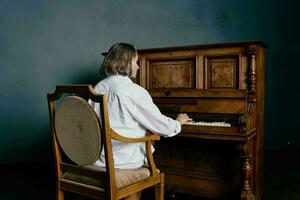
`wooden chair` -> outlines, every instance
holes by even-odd
[[[148,133],[142,138],[127,138],[119,135],[110,128],[106,96],[95,93],[91,85],[67,85],[63,86],[57,86],[55,92],[47,95],[54,155],[55,160],[57,200],[63,200],[65,191],[70,192],[97,199],[117,200],[150,187],[155,187],[155,199],[160,200],[164,199],[164,174],[159,172],[156,167],[152,156],[151,147],[152,142],[160,139],[160,136]],[[149,167],[145,167],[135,170],[120,170],[114,168],[112,148],[112,139],[128,143],[141,142],[145,142],[147,159]],[[104,150],[105,156],[106,168],[91,165],[98,159],[102,149]],[[89,99],[99,103],[101,112],[99,118],[86,100]]]

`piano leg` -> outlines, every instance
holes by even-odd
[[[252,176],[253,176],[252,170],[251,157],[249,154],[249,147],[247,143],[240,146],[241,153],[242,165],[242,175],[243,179],[242,183],[241,200],[255,200],[255,198],[252,192],[251,185]]]

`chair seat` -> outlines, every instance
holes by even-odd
[[[116,183],[116,187],[119,189],[132,184],[140,181],[150,176],[150,172],[148,168],[144,167],[137,169],[116,169],[115,171]],[[74,172],[66,171],[62,176],[62,178],[68,180],[76,182],[82,183],[101,188],[105,188],[105,182],[102,180],[105,180],[96,175],[91,175],[83,174],[79,172]],[[88,166],[86,166],[82,168],[87,168],[99,171],[100,172],[104,172],[107,170],[104,168],[92,165]]]

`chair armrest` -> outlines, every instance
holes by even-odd
[[[122,142],[133,143],[141,142],[152,141],[156,141],[160,140],[160,135],[156,135],[152,133],[148,132],[147,132],[145,136],[141,138],[130,138],[122,136],[117,133],[111,129],[110,131],[111,133],[111,138]]]
[[[150,176],[153,177],[159,176],[158,175],[157,169],[153,158],[151,147],[152,145],[152,142],[156,140],[156,141],[160,140],[160,135],[156,135],[152,133],[148,132],[147,132],[145,136],[141,138],[130,138],[122,136],[118,134],[111,129],[110,130],[111,138],[122,142],[133,143],[141,142],[145,142],[146,151],[146,155],[150,172]]]

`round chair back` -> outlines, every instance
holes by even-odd
[[[81,166],[88,165],[92,164],[99,158],[102,147],[101,136],[101,131],[98,117],[94,111],[87,102],[87,101],[80,97],[76,96],[70,96],[62,100],[58,106],[56,110],[55,117],[55,127],[56,137],[60,146],[68,158],[77,164]]]

